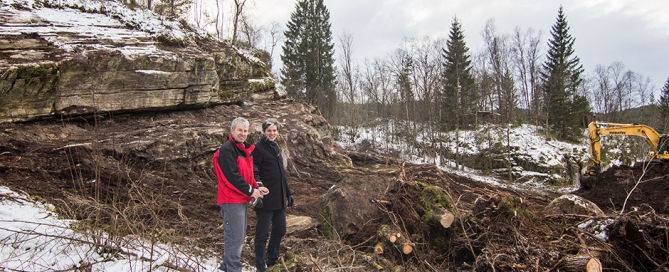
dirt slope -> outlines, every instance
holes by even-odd
[[[595,252],[606,268],[627,271],[667,271],[667,234],[667,171],[648,172],[632,194],[625,213],[618,215],[623,199],[639,175],[634,169],[616,172],[614,182],[604,172],[601,185],[576,193],[596,203],[611,216],[596,218],[575,216],[545,217],[542,210],[553,198],[506,190],[441,171],[430,165],[415,165],[376,155],[343,150],[327,136],[328,124],[311,105],[287,101],[252,101],[239,105],[219,106],[200,110],[121,116],[101,115],[96,118],[68,118],[30,123],[0,124],[0,185],[40,197],[57,206],[61,214],[116,233],[145,233],[186,245],[222,251],[222,232],[216,199],[216,184],[210,161],[215,149],[226,140],[228,123],[236,116],[244,116],[252,122],[252,140],[258,137],[261,120],[276,116],[284,125],[280,143],[287,152],[289,181],[297,204],[288,210],[289,215],[321,216],[321,202],[328,189],[342,181],[355,184],[349,177],[377,176],[374,180],[394,181],[397,189],[386,193],[383,198],[391,204],[378,207],[382,217],[370,219],[370,224],[341,239],[326,239],[317,228],[289,234],[283,245],[284,258],[291,271],[323,271],[335,268],[354,271],[372,271],[380,269],[395,271],[569,271],[574,259],[585,256],[583,252]],[[448,194],[453,201],[457,220],[451,229],[439,229],[421,219],[421,188],[415,184],[426,184]],[[376,255],[372,248],[378,239],[375,226],[394,223],[408,233],[417,250],[407,255],[392,251]],[[617,240],[601,241],[591,231],[578,226],[586,222],[600,222],[607,219],[614,221],[609,230]],[[252,263],[252,250],[245,246],[243,259]],[[629,237],[633,230],[646,232],[647,236]],[[254,217],[250,217],[249,235],[253,233]],[[631,242],[640,246],[622,246]]]
[[[577,190],[576,194],[584,197],[594,202],[601,208],[609,212],[616,213],[623,209],[624,204],[626,210],[644,203],[654,208],[656,212],[664,214],[669,214],[669,163],[651,163],[647,164],[639,164],[634,167],[624,166],[616,166],[609,169],[591,180],[591,188]]]

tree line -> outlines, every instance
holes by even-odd
[[[406,39],[403,44],[386,58],[367,59],[361,64],[353,59],[354,42],[350,33],[344,33],[339,36],[337,70],[331,69],[335,58],[329,23],[329,14],[322,0],[299,1],[289,23],[282,58],[284,65],[281,79],[292,96],[318,105],[331,122],[355,127],[383,117],[403,121],[402,133],[418,133],[416,125],[434,131],[445,131],[472,128],[481,123],[509,124],[532,123],[543,126],[554,137],[561,140],[578,140],[588,122],[597,119],[603,121],[645,123],[666,132],[668,93],[666,86],[658,104],[654,99],[650,79],[625,68],[622,63],[616,62],[607,66],[597,65],[592,75],[587,76],[574,47],[576,40],[571,34],[564,10],[560,6],[545,51],[542,45],[542,33],[529,29],[516,28],[512,34],[502,34],[497,31],[493,20],[489,20],[481,33],[484,43],[482,52],[471,53],[466,44],[464,31],[457,16],[453,19],[447,39],[417,38]],[[311,86],[304,82],[318,79],[323,81]],[[328,75],[309,75],[322,72]],[[316,8],[305,8],[310,5]]]

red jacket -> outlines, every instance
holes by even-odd
[[[231,204],[236,204],[248,202],[252,200],[251,196],[254,188],[259,187],[254,178],[253,165],[253,158],[250,153],[255,149],[254,145],[243,143],[236,143],[231,136],[229,140],[220,147],[215,153],[213,159],[214,170],[218,181],[218,187],[217,206],[224,203]]]

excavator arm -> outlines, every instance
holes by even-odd
[[[594,176],[600,173],[601,155],[601,135],[626,136],[638,136],[643,137],[646,142],[649,146],[651,150],[648,158],[652,159],[669,160],[669,155],[668,148],[669,142],[666,135],[661,135],[655,130],[647,125],[635,124],[607,123],[599,122],[591,122],[588,127],[590,143],[590,158],[584,175]]]

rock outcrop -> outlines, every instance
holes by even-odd
[[[167,109],[200,108],[223,103],[235,103],[252,93],[275,89],[275,83],[266,64],[257,56],[263,56],[261,52],[254,53],[234,48],[180,24],[157,16],[148,11],[131,10],[116,2],[86,2],[86,6],[68,6],[55,1],[21,2],[13,1],[0,7],[0,94],[0,122],[26,121],[36,119],[97,113],[148,111]],[[64,12],[77,19],[62,19]]]

